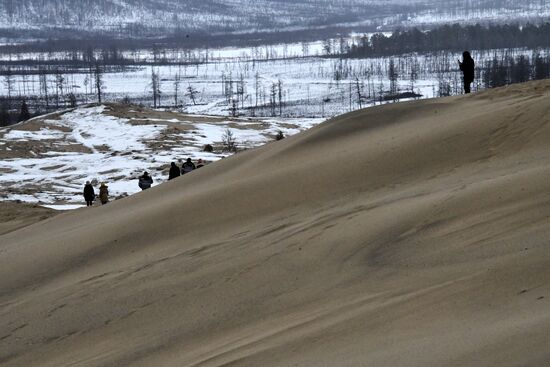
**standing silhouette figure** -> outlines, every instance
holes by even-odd
[[[86,183],[84,187],[83,194],[84,197],[87,205],[89,207],[93,206],[93,202],[95,199],[95,192],[93,187],[90,181],[86,181]]]
[[[458,61],[460,68],[463,74],[464,88],[464,93],[468,94],[471,90],[470,86],[474,79],[475,72],[474,71],[475,67],[475,63],[471,56],[470,51],[463,51],[463,61]]]
[[[175,162],[172,162],[171,165],[169,173],[169,179],[167,180],[171,180],[180,176],[180,170],[178,166],[177,166]]]

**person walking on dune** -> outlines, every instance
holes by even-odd
[[[102,182],[99,189],[99,197],[102,204],[103,205],[107,204],[109,201],[109,195],[108,186],[103,182]]]
[[[83,194],[84,197],[87,205],[87,207],[93,206],[93,202],[95,199],[95,192],[93,187],[89,180],[87,181],[84,187]]]
[[[180,170],[176,163],[172,162],[171,165],[169,175],[169,179],[167,180],[171,180],[180,176]]]
[[[192,171],[196,168],[194,164],[191,159],[192,158],[188,158],[186,162],[182,165],[182,171],[181,169],[182,174],[190,173]]]
[[[458,61],[460,69],[463,73],[464,89],[464,93],[468,94],[471,90],[470,84],[474,81],[475,71],[474,72],[475,67],[475,63],[471,56],[470,51],[463,51],[463,61]]]
[[[151,176],[149,176],[148,172],[143,172],[145,173],[141,176],[139,178],[138,186],[143,190],[149,189],[152,185],[153,184],[153,180]]]

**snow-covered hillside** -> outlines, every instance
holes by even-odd
[[[378,1],[340,0],[280,1],[272,0],[189,0],[185,1],[145,0],[95,0],[91,1],[69,0],[29,0],[23,1],[7,0],[7,6],[0,10],[0,27],[34,28],[47,27],[106,30],[117,31],[119,27],[132,27],[132,31],[140,31],[133,25],[144,25],[149,28],[197,30],[215,30],[219,31],[259,29],[290,26],[304,26],[318,24],[329,24],[337,21],[359,20],[361,15],[367,16],[367,12],[363,7],[367,4],[373,6]]]
[[[89,31],[99,30],[131,36],[158,34],[165,35],[166,30],[223,32],[234,31],[263,31],[287,29],[304,29],[314,27],[353,25],[366,25],[393,28],[397,26],[421,24],[426,25],[451,21],[470,22],[482,21],[541,20],[550,15],[550,5],[547,1],[533,0],[516,1],[508,0],[408,0],[316,0],[300,1],[278,0],[191,0],[184,1],[166,0],[92,0],[88,1],[74,0],[3,0],[0,9],[0,29],[75,29]]]
[[[244,119],[226,119],[215,117],[186,115],[170,112],[148,110],[135,106],[109,105],[83,107],[41,117],[7,128],[0,129],[0,200],[17,200],[51,205],[58,209],[82,204],[81,188],[87,179],[96,183],[108,182],[112,198],[133,194],[140,190],[137,185],[137,178],[145,169],[151,173],[157,184],[165,181],[170,162],[180,162],[189,157],[195,160],[202,159],[210,163],[230,154],[221,150],[223,137],[228,128],[240,148],[251,148],[273,140],[278,131],[291,135],[320,123],[321,119],[269,119],[264,120]],[[203,152],[205,144],[213,144],[214,152]]]

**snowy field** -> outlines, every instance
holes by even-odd
[[[235,115],[296,118],[309,117],[324,118],[385,102],[382,97],[389,94],[392,87],[389,75],[390,60],[394,59],[396,75],[394,91],[398,93],[416,93],[421,98],[438,97],[442,81],[449,86],[452,94],[460,94],[462,87],[461,75],[456,60],[462,57],[459,53],[440,53],[359,59],[324,58],[310,55],[319,55],[327,45],[319,42],[304,45],[299,43],[255,48],[227,48],[215,50],[195,50],[199,59],[209,61],[193,65],[185,64],[152,67],[136,66],[122,71],[103,74],[103,98],[107,101],[117,102],[124,100],[152,106],[152,73],[159,75],[160,106],[167,108],[178,108],[181,112],[225,116]],[[62,75],[62,85],[57,75],[48,75],[46,84],[50,100],[59,95],[61,107],[67,104],[66,94],[72,93],[85,102],[95,102],[95,85],[88,69],[81,72]],[[14,75],[12,95],[43,97],[45,88],[38,75]],[[522,54],[532,57],[533,50],[514,49],[506,50],[472,51],[473,56],[479,66],[496,56],[500,57],[505,53],[516,55]],[[137,60],[148,60],[153,57],[149,51],[135,51],[131,57]],[[184,57],[177,52],[167,50],[165,56],[172,60]],[[7,95],[7,84],[3,82],[0,86],[0,95]],[[474,91],[480,88],[480,77],[473,85]],[[338,40],[332,40],[331,48],[338,48]],[[194,91],[191,97],[190,88]]]
[[[140,67],[125,71],[105,74],[103,96],[106,101],[121,101],[124,97],[134,102],[152,105],[151,77],[153,70],[160,78],[161,106],[172,108],[175,104],[175,78],[179,78],[178,106],[183,106],[183,112],[227,116],[231,114],[231,100],[238,100],[237,106],[240,114],[272,116],[271,100],[275,94],[276,115],[284,117],[329,117],[360,108],[357,97],[357,79],[364,99],[362,107],[378,103],[376,95],[389,91],[390,82],[387,76],[388,58],[361,60],[344,60],[310,57],[264,61],[228,61],[188,66],[164,66],[152,68]],[[398,83],[401,91],[411,90],[427,98],[433,97],[437,81],[435,75],[419,70],[418,77],[411,86],[407,62],[404,58]],[[66,74],[64,94],[87,95],[88,102],[95,102],[95,92],[91,76],[84,72],[80,74]],[[40,97],[41,90],[38,76],[15,76],[16,94]],[[54,75],[49,75],[48,80],[50,99],[58,89]],[[197,90],[195,105],[188,92],[189,87]],[[284,108],[279,112],[279,85]],[[1,84],[0,94],[7,95],[6,84]]]
[[[321,119],[225,119],[203,116],[190,116],[162,111],[136,110],[132,107],[110,106],[101,105],[80,108],[31,120],[11,127],[0,129],[0,154],[3,158],[0,162],[0,200],[19,200],[60,209],[70,209],[81,205],[83,184],[89,180],[96,184],[96,190],[99,183],[106,182],[109,187],[111,198],[122,197],[138,192],[137,178],[144,170],[149,171],[157,184],[165,182],[170,162],[177,162],[181,167],[181,161],[187,158],[212,162],[230,154],[220,149],[224,134],[229,128],[240,148],[252,148],[273,141],[278,131],[282,131],[286,137],[321,123]],[[203,146],[209,143],[216,148],[213,153],[203,152]]]

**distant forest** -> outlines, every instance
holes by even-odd
[[[343,38],[330,38],[323,42],[325,61],[315,55],[308,56],[302,47],[302,58],[312,57],[312,63],[324,63],[332,65],[332,70],[320,71],[311,70],[311,79],[331,77],[336,85],[345,85],[350,107],[354,103],[359,106],[404,98],[418,98],[417,87],[419,80],[433,80],[433,96],[447,96],[461,93],[462,85],[456,59],[463,50],[473,50],[476,63],[475,89],[489,88],[536,79],[550,79],[550,22],[538,25],[444,26],[425,32],[416,29],[396,31],[390,36],[378,34],[356,38],[354,42]],[[142,53],[137,42],[133,51],[124,51],[124,44],[96,47],[74,40],[69,44],[57,44],[68,49],[58,54],[40,53],[19,54],[29,45],[5,47],[4,60],[0,60],[0,81],[4,86],[4,95],[0,96],[0,127],[22,119],[30,110],[36,113],[56,110],[102,99],[128,101],[130,97],[122,95],[117,96],[105,94],[104,74],[136,70],[140,67],[151,66],[151,81],[148,91],[132,102],[151,104],[155,106],[178,106],[178,94],[182,95],[180,75],[172,75],[173,79],[162,80],[152,66],[171,65],[182,67],[195,66],[198,74],[198,65],[211,63],[207,49],[170,53],[163,43],[154,43],[148,51]],[[241,77],[222,75],[220,82],[223,87],[223,96],[216,95],[211,98],[225,98],[232,114],[246,113],[247,109],[264,110],[268,116],[282,115],[287,106],[282,102],[283,90],[280,81],[271,85],[264,95],[270,98],[260,105],[246,106],[245,80]],[[273,57],[267,50],[260,58],[255,54],[233,61],[255,70],[259,60],[266,61]],[[327,94],[319,103],[321,109],[337,96]],[[189,84],[186,95],[193,101],[198,91]],[[160,88],[162,82],[174,85],[174,95]],[[84,86],[78,86],[73,77],[79,74],[84,76]],[[307,62],[307,60],[284,60],[290,62]],[[249,95],[248,102],[259,100]],[[389,79],[389,89],[383,84]],[[254,84],[260,79],[259,73]]]
[[[462,26],[458,24],[442,26],[427,32],[423,32],[416,28],[410,30],[396,31],[389,37],[382,34],[376,34],[369,38],[365,36],[360,41],[349,46],[346,56],[359,58],[397,55],[409,53],[423,53],[439,51],[484,50],[497,49],[526,48],[533,49],[550,47],[550,22],[538,25],[529,24],[524,26],[514,25],[493,25],[489,26],[473,25]]]
[[[51,51],[59,50],[67,44],[83,41],[84,47],[104,48],[114,46],[120,49],[132,47],[150,47],[152,43],[161,43],[169,47],[192,47],[249,46],[277,42],[296,42],[327,38],[352,32],[392,31],[398,27],[409,28],[415,26],[428,29],[438,24],[447,24],[452,22],[475,23],[538,23],[546,21],[550,15],[550,2],[543,0],[309,0],[301,1],[279,0],[34,0],[0,0],[0,44],[9,45],[33,44],[36,48],[44,46]]]

